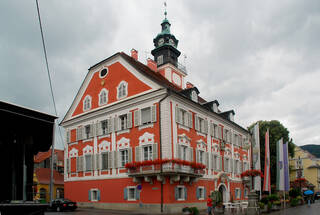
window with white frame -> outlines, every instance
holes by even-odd
[[[120,129],[120,130],[124,130],[127,129],[127,114],[125,114],[120,116],[119,115]]]
[[[157,65],[163,64],[163,55],[161,55],[157,57]]]
[[[105,152],[101,153],[101,169],[104,170],[108,169],[108,152]]]
[[[152,119],[150,118],[152,118],[151,115],[151,107],[149,107],[141,109],[141,123],[142,125],[151,123]]]
[[[181,200],[179,201],[183,200],[186,200],[187,198],[186,188],[183,186],[178,186],[176,187],[175,188],[175,199],[177,200]]]
[[[214,124],[213,125],[213,133],[215,138],[216,138],[220,137],[218,135],[218,125]]]
[[[202,133],[207,134],[208,132],[208,121],[201,117],[197,116],[195,118],[195,130],[196,130]]]
[[[129,156],[128,149],[122,149],[124,150],[120,150],[120,157],[121,161],[120,159],[121,163],[120,162],[122,168],[123,167],[124,167],[127,162],[128,164]]]
[[[217,155],[213,155],[213,165],[212,166],[213,170],[218,170],[218,156]]]
[[[89,201],[99,201],[100,199],[100,190],[96,189],[90,189],[89,192]]]
[[[194,102],[198,102],[198,95],[194,89],[191,94],[191,98]]]
[[[129,187],[127,188],[128,192],[128,198],[127,196],[128,200],[136,200],[136,192],[138,192],[136,188],[134,187]]]
[[[117,89],[117,98],[119,99],[127,97],[128,91],[128,86],[127,82],[123,81],[119,84],[119,85]]]
[[[103,135],[107,134],[108,128],[108,120],[103,120],[99,123],[101,123],[101,134]]]
[[[200,163],[204,163],[204,153],[205,155],[204,151],[199,150],[199,161]]]
[[[239,188],[236,188],[235,191],[235,197],[236,199],[240,199],[241,192]]]
[[[205,188],[203,187],[198,187],[196,193],[198,201],[199,200],[204,200],[205,198]]]
[[[152,145],[145,145],[147,146],[143,146],[143,156],[144,156],[143,160],[152,160],[153,158],[152,149]]]
[[[236,160],[235,164],[236,164],[234,168],[235,168],[235,171],[233,171],[237,174],[240,174],[240,165],[239,160]]]
[[[244,190],[244,198],[247,198],[248,196],[248,189],[246,187]]]
[[[86,167],[86,171],[91,171],[93,166],[92,157],[92,155],[91,154],[87,154],[86,156],[85,154],[85,161]]]
[[[83,111],[86,111],[91,109],[91,98],[88,94],[83,101]]]
[[[85,133],[85,139],[89,139],[90,138],[91,130],[91,125],[87,125],[84,127]]]
[[[176,122],[187,127],[192,128],[192,113],[181,108],[177,107],[176,108],[176,113],[175,111],[176,117]]]
[[[229,159],[227,158],[225,158],[224,168],[225,172],[229,172]]]
[[[184,160],[188,160],[187,155],[188,151],[188,147],[184,145],[180,145],[181,153],[181,159]]]
[[[108,91],[106,89],[102,89],[100,92],[99,97],[99,105],[102,105],[107,104],[108,100]]]

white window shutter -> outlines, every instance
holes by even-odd
[[[113,161],[114,165],[113,163],[113,168],[118,168],[119,160],[122,160],[118,158],[118,151],[113,151]]]
[[[100,136],[101,135],[100,130],[101,132],[101,122],[97,122],[95,125],[96,128],[95,129],[96,132],[95,133],[96,136]]]
[[[79,169],[80,171],[84,171],[84,156],[81,156],[79,161],[80,163]]]
[[[182,155],[181,154],[181,147],[179,143],[177,143],[177,148],[176,146],[177,153],[177,157],[175,158],[180,159],[181,159]]]
[[[94,124],[92,124],[94,123],[90,124],[90,130],[89,137],[93,137],[94,135]]]
[[[101,169],[101,154],[96,154],[96,162],[97,166],[96,164],[96,169],[99,170]]]
[[[153,160],[156,160],[158,157],[158,146],[156,143],[152,145],[152,152]]]
[[[107,133],[111,133],[113,129],[112,126],[113,122],[112,121],[114,120],[110,119],[107,119]]]
[[[157,112],[156,105],[152,105],[154,106],[151,106],[151,121],[152,123],[157,121]]]
[[[204,131],[202,131],[206,134],[208,134],[208,120],[204,120]]]
[[[112,160],[113,162],[112,156],[112,152],[108,152],[108,167],[109,169],[113,168],[113,163]]]
[[[113,123],[114,127],[114,130],[115,132],[119,130],[119,122],[118,124],[119,120],[119,117],[116,116],[113,121],[114,121],[114,125]]]
[[[192,114],[191,112],[187,112],[188,114],[188,127],[191,128],[193,127]]]
[[[196,162],[199,163],[199,151],[200,150],[196,149]]]
[[[199,122],[198,117],[199,116],[195,115],[195,130],[199,131]]]
[[[218,131],[219,139],[222,139],[222,136],[223,130],[221,126],[218,126]]]
[[[141,111],[139,110],[135,110],[134,113],[134,126],[136,127],[140,125],[140,117]]]
[[[128,162],[131,163],[132,161],[132,148],[128,148]]]
[[[127,115],[127,128],[132,128],[132,112],[129,112]]]
[[[210,169],[210,156],[209,152],[206,152],[206,168],[209,169]]]
[[[141,158],[140,146],[136,146],[135,149],[135,160],[136,162],[141,161],[141,160],[140,156]]]
[[[193,148],[191,147],[189,147],[189,157],[190,155],[189,160],[191,162],[193,162]]]
[[[177,123],[181,123],[179,121],[179,109],[176,105],[175,110],[175,120]]]

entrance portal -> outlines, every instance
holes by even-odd
[[[225,185],[221,184],[219,188],[219,191],[221,195],[222,199],[222,201],[223,203],[228,202],[226,194],[226,190]]]

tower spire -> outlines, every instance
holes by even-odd
[[[164,11],[165,19],[168,17],[166,17],[167,15],[167,6],[166,1],[164,1],[164,5],[165,13]]]

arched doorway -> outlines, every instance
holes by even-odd
[[[227,192],[226,188],[224,184],[220,184],[218,191],[220,192],[222,199],[222,201],[223,203],[228,202],[227,196]]]

